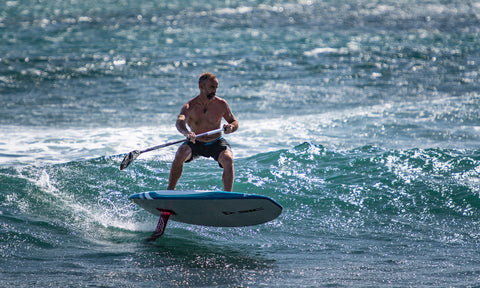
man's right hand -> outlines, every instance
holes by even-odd
[[[196,134],[194,132],[190,131],[188,133],[184,134],[188,140],[195,144]]]

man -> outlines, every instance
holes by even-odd
[[[219,128],[223,117],[228,123],[223,126],[225,134],[232,133],[238,129],[238,122],[232,112],[227,102],[223,99],[216,97],[216,93],[219,83],[216,76],[211,73],[204,73],[199,78],[199,84],[200,94],[184,104],[176,121],[176,127],[178,131],[187,137],[188,141],[181,145],[177,151],[171,168],[168,187],[169,190],[174,190],[183,170],[183,164],[190,161],[199,156],[209,157],[213,157],[223,169],[223,174],[222,179],[224,191],[232,191],[234,178],[234,173],[233,154],[227,141],[222,137],[220,133],[202,137],[196,140],[196,135]],[[187,124],[191,130],[187,130]]]

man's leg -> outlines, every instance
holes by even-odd
[[[222,165],[223,169],[223,173],[222,180],[224,187],[224,191],[232,191],[233,187],[234,177],[234,163],[233,154],[228,148],[220,153],[218,160],[221,165]]]
[[[192,154],[192,150],[191,149],[188,145],[184,144],[179,147],[179,148],[176,153],[174,161],[173,161],[170,173],[169,179],[168,190],[175,190],[176,185],[183,172],[183,166],[184,162],[190,158]]]

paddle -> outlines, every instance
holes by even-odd
[[[183,140],[179,140],[159,145],[141,150],[135,150],[128,153],[124,158],[121,164],[120,165],[120,170],[122,170],[128,167],[137,157],[143,153],[151,151],[172,145],[186,141],[186,139],[181,139]],[[210,131],[196,135],[197,138],[204,136],[212,135],[213,134],[220,133],[225,129],[221,128],[218,128],[218,129]]]

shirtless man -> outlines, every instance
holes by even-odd
[[[183,164],[190,161],[199,156],[212,157],[216,160],[223,169],[223,174],[222,179],[224,191],[232,191],[234,178],[234,173],[233,154],[227,141],[222,137],[220,133],[202,137],[197,140],[195,135],[220,128],[222,118],[229,122],[223,126],[225,135],[231,133],[237,130],[239,125],[227,102],[223,99],[216,97],[216,93],[219,83],[215,75],[211,73],[204,73],[199,78],[199,84],[200,94],[183,105],[180,113],[176,121],[176,129],[187,137],[188,141],[181,145],[177,151],[171,168],[168,187],[169,190],[174,190],[183,170]],[[187,130],[187,125],[190,127],[191,131]]]

